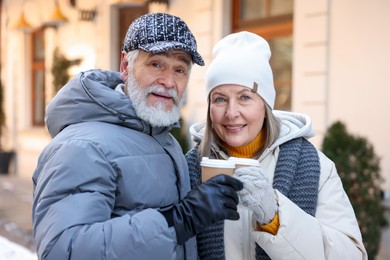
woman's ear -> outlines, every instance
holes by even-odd
[[[124,81],[126,81],[128,76],[128,61],[125,56],[126,56],[126,52],[124,51],[122,51],[121,56],[120,69],[121,79]]]

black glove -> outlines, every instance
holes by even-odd
[[[191,190],[183,199],[168,210],[160,210],[166,219],[169,226],[174,226],[176,233],[178,244],[182,244],[192,237],[212,224],[225,219],[234,220],[239,220],[239,214],[237,211],[238,197],[236,191],[241,190],[243,186],[242,182],[230,176],[221,174],[212,178]]]

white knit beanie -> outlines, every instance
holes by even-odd
[[[235,84],[247,87],[258,93],[269,106],[273,109],[275,100],[275,90],[273,82],[273,74],[269,62],[271,54],[269,44],[261,37],[253,33],[244,31],[231,34],[220,40],[213,48],[213,60],[208,68],[206,76],[206,94],[208,98],[211,90],[218,86],[225,84]]]

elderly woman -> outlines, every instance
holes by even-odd
[[[201,259],[289,259],[368,259],[354,212],[333,162],[311,144],[307,139],[313,136],[310,117],[302,114],[273,110],[275,98],[272,71],[269,64],[270,52],[268,43],[260,36],[247,32],[239,32],[227,36],[216,44],[213,52],[214,58],[207,71],[206,86],[208,101],[208,110],[206,123],[200,123],[190,126],[190,132],[196,144],[186,155],[191,177],[192,187],[199,185],[201,180],[200,158],[205,157],[221,159],[232,157],[251,158],[260,161],[260,167],[251,167],[237,168],[233,176],[243,182],[245,188],[238,192],[240,203],[238,209],[241,218],[237,221],[225,220],[213,225],[197,236],[198,254]]]

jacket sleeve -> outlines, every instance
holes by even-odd
[[[329,260],[348,259],[367,259],[367,255],[363,244],[361,235],[354,211],[346,194],[343,188],[341,180],[338,175],[334,164],[319,151],[321,166],[321,174],[317,209],[315,218],[305,212],[278,191],[276,192],[278,197],[280,225],[278,232],[275,236],[266,232],[253,231],[253,235],[255,240],[267,253],[272,259],[325,259]]]
[[[157,210],[148,209],[135,213],[129,213],[119,217],[111,218],[115,202],[117,173],[114,166],[110,164],[97,145],[83,140],[72,140],[52,150],[39,162],[35,175],[35,183],[33,207],[33,218],[34,234],[37,245],[37,252],[40,259],[128,259],[130,255],[132,259],[175,259],[176,236],[173,228],[169,228],[164,218]]]

